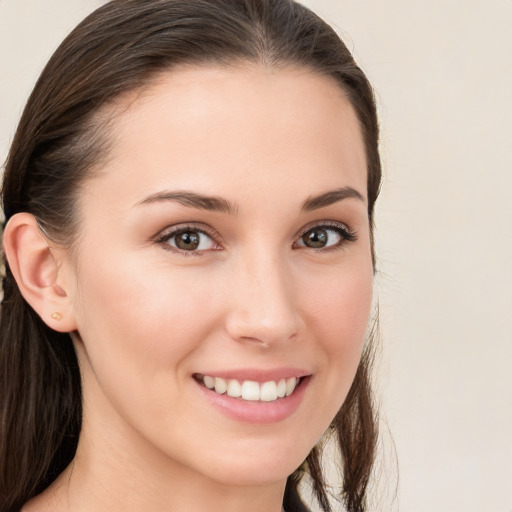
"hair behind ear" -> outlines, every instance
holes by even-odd
[[[19,510],[27,501],[50,485],[74,457],[81,424],[81,388],[79,368],[73,344],[69,334],[54,331],[45,324],[23,298],[8,266],[3,281],[4,297],[0,312],[0,511]]]

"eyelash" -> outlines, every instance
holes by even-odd
[[[303,248],[312,250],[319,253],[338,250],[342,249],[345,244],[356,241],[357,237],[355,232],[351,230],[344,224],[331,221],[323,221],[323,222],[311,224],[305,227],[295,236],[296,240],[293,244],[295,248]],[[211,250],[183,250],[173,246],[168,243],[169,239],[179,234],[189,231],[196,232],[208,236],[216,245],[220,245],[218,241],[221,237],[215,230],[202,226],[188,224],[173,227],[165,230],[155,237],[155,242],[163,246],[165,250],[185,256],[202,256]],[[342,239],[336,244],[322,248],[312,248],[305,246],[296,246],[297,242],[307,233],[314,229],[323,229],[337,232]],[[213,250],[222,250],[220,249],[210,249]]]
[[[304,227],[296,236],[297,241],[301,240],[305,234],[314,229],[323,229],[337,232],[341,238],[340,242],[334,245],[323,248],[308,248],[311,250],[322,253],[323,252],[335,251],[344,248],[345,244],[348,243],[357,241],[357,237],[355,232],[348,228],[345,224],[332,221],[322,221],[319,223],[317,222]],[[307,248],[307,246],[298,246]]]
[[[217,240],[221,239],[220,235],[214,230],[210,228],[210,229],[204,226],[199,226],[191,224],[180,225],[165,230],[155,238],[155,243],[162,245],[165,250],[185,256],[203,256],[206,250],[191,250],[189,251],[180,249],[169,244],[168,240],[175,236],[189,231],[203,234],[209,237],[216,245],[220,245]],[[211,249],[214,250],[221,250],[219,249]]]

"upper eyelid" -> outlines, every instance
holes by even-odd
[[[315,221],[308,224],[303,227],[296,233],[295,238],[299,238],[312,229],[320,227],[337,228],[348,233],[353,233],[349,226],[346,224],[341,222],[329,220],[323,220],[319,221]]]
[[[207,225],[203,224],[199,224],[192,222],[190,223],[181,223],[176,225],[170,226],[159,231],[154,238],[156,240],[163,240],[181,232],[188,231],[196,231],[200,232],[209,236],[213,239],[218,242],[222,240],[221,235],[214,229]]]

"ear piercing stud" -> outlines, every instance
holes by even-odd
[[[58,312],[55,312],[51,314],[51,318],[56,320],[58,321],[62,319],[62,313]]]

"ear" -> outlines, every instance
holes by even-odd
[[[17,213],[9,220],[5,228],[3,236],[3,248],[11,271],[24,298],[41,318],[46,325],[59,332],[70,332],[77,329],[76,321],[68,291],[61,260],[64,253],[63,249],[53,248],[41,231],[34,216],[27,213]]]

